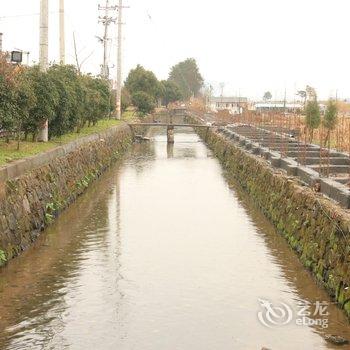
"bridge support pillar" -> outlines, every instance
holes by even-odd
[[[205,138],[205,142],[207,142],[208,138],[209,131],[209,127],[207,127],[206,130]]]
[[[174,126],[170,125],[168,125],[167,128],[167,142],[170,143],[174,143]]]
[[[135,133],[134,129],[132,125],[128,124],[131,132],[132,140],[135,141]]]

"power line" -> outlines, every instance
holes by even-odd
[[[39,13],[33,13],[29,14],[22,14],[14,15],[0,16],[0,20],[5,19],[15,18],[24,17],[33,17],[38,16],[41,14]],[[57,11],[53,11],[49,12],[49,14],[56,14],[59,12]]]

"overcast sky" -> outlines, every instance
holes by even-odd
[[[194,57],[198,62],[203,77],[219,91],[219,82],[225,82],[224,95],[239,95],[260,99],[266,90],[270,90],[275,98],[283,98],[285,88],[289,97],[293,99],[294,89],[303,89],[307,83],[316,88],[321,98],[333,97],[338,89],[338,97],[350,97],[350,62],[349,27],[350,0],[218,0],[209,2],[189,0],[166,1],[162,0],[123,0],[131,8],[124,10],[124,78],[130,69],[139,63],[155,72],[159,79],[166,79],[171,65],[188,57]],[[66,34],[68,63],[74,63],[72,33],[76,33],[80,61],[93,54],[83,66],[83,70],[95,73],[99,72],[102,59],[102,49],[95,36],[102,35],[102,27],[98,23],[97,0],[66,0]],[[4,34],[4,49],[9,50],[16,48],[31,51],[31,60],[38,60],[39,12],[40,0],[0,0],[0,29]],[[50,61],[58,60],[58,0],[50,0]],[[111,26],[111,33],[114,49],[111,53],[111,64],[115,63],[115,27]],[[99,2],[104,5],[105,0]]]

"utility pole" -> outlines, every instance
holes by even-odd
[[[40,0],[40,41],[39,64],[41,72],[46,72],[48,68],[48,0]],[[45,120],[39,133],[38,137],[38,141],[47,142],[48,140],[48,120]]]
[[[220,96],[221,98],[221,102],[222,106],[220,107],[223,107],[223,97],[225,84],[226,83],[222,82],[219,84],[221,92]]]
[[[118,41],[117,46],[118,44],[117,53],[117,71],[116,92],[116,117],[117,119],[121,119],[121,103],[122,81],[122,27],[123,23],[122,20],[123,8],[129,8],[125,6],[123,6],[123,0],[119,0],[119,5],[117,6],[119,14],[118,17],[118,26],[117,24],[118,32]]]
[[[0,54],[3,50],[3,33],[0,33]]]
[[[117,6],[110,6],[109,4],[109,0],[106,0],[106,3],[104,7],[100,5],[98,7],[99,11],[104,10],[105,12],[104,16],[100,16],[98,21],[104,25],[104,34],[103,39],[99,38],[101,42],[102,42],[104,47],[103,52],[103,62],[101,72],[102,77],[106,78],[104,79],[109,79],[109,73],[108,56],[107,58],[108,50],[108,43],[110,39],[108,36],[108,30],[111,23],[115,23],[116,19],[109,16],[109,12],[111,11],[115,11],[117,8]]]
[[[60,64],[64,65],[65,63],[65,17],[64,4],[64,0],[59,0],[59,42],[60,60]]]

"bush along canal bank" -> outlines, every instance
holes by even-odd
[[[61,211],[67,207],[113,162],[121,158],[133,141],[130,129],[125,123],[100,133],[87,136],[44,153],[15,162],[8,166],[0,168],[0,266],[19,254],[35,241],[45,227],[51,223],[58,216]]]
[[[251,197],[258,206],[271,221],[298,255],[304,266],[309,269],[319,284],[323,286],[350,318],[350,215],[349,210],[343,209],[340,206],[304,185],[299,181],[280,170],[275,169],[264,159],[240,148],[239,145],[216,130],[212,129],[208,131],[198,128],[196,131],[212,150],[222,164],[228,176],[234,178]]]

